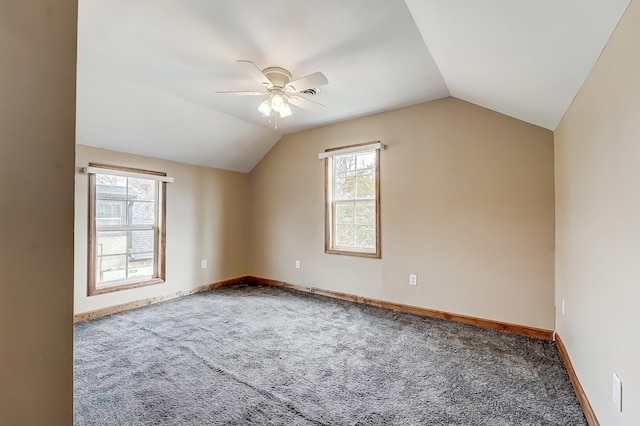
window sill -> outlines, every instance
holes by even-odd
[[[360,257],[368,258],[381,259],[381,253],[371,252],[363,252],[347,250],[327,249],[325,251],[326,254],[332,254],[349,256]]]
[[[115,284],[110,286],[106,286],[102,288],[90,290],[88,295],[91,296],[99,295],[113,292],[148,286],[161,284],[165,282],[162,278],[151,278],[140,281],[132,281],[124,282],[121,284]]]

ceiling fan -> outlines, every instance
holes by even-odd
[[[317,87],[328,84],[328,80],[320,71],[291,81],[292,75],[288,70],[280,67],[270,67],[260,70],[253,62],[245,60],[237,60],[237,64],[263,87],[263,91],[219,91],[215,93],[223,94],[257,96],[267,96],[257,109],[264,117],[270,117],[277,114],[281,119],[292,114],[290,104],[306,110],[313,110],[324,105],[301,96],[300,93],[314,93]]]

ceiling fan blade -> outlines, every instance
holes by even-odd
[[[218,91],[215,93],[220,94],[238,95],[243,96],[259,96],[267,94],[269,92],[251,91]]]
[[[319,87],[328,84],[328,79],[320,72],[315,72],[315,73],[299,78],[290,82],[286,84],[285,89],[288,92],[300,92],[305,90]]]
[[[294,105],[302,109],[310,111],[318,110],[322,107],[325,107],[325,105],[308,99],[300,96],[288,95],[287,97],[289,102]]]
[[[257,82],[266,88],[271,88],[273,85],[269,79],[265,75],[253,62],[245,60],[239,60],[235,62]]]

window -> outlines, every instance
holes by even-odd
[[[379,145],[366,144],[328,150],[322,157],[326,158],[326,175],[325,252],[377,258],[381,258],[380,231],[379,168]]]
[[[165,205],[166,183],[162,181],[164,174],[133,169],[91,164],[89,178],[89,266],[88,289],[89,295],[94,295],[164,282],[165,274]]]

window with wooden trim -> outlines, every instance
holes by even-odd
[[[127,168],[90,164],[90,168],[96,168],[89,176],[89,249],[88,294],[93,295],[162,283],[165,278],[165,236],[166,184],[160,178],[167,175],[163,173]]]
[[[361,150],[357,149],[359,145],[338,148],[326,151],[326,202],[325,225],[325,252],[330,253],[377,258],[381,258],[380,229],[379,162],[379,149],[371,148],[372,144],[363,144]]]

